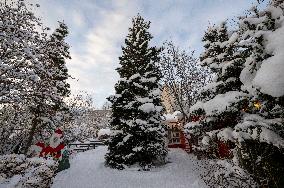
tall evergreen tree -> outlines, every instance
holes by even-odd
[[[119,82],[115,86],[116,94],[108,99],[112,104],[112,119],[110,123],[113,131],[109,142],[108,151],[106,155],[106,164],[114,168],[123,169],[125,166],[137,163],[144,169],[146,169],[158,160],[163,160],[167,153],[164,140],[165,132],[164,128],[161,124],[161,113],[162,107],[160,97],[161,89],[159,83],[161,76],[157,64],[159,57],[160,50],[155,47],[149,47],[149,43],[153,36],[148,31],[151,23],[146,21],[139,15],[132,19],[132,25],[125,40],[125,45],[122,49],[122,56],[119,58],[121,67],[117,68],[120,78]]]
[[[240,18],[241,46],[243,50],[245,61],[244,67],[240,75],[240,79],[243,84],[242,89],[251,94],[248,105],[245,111],[244,118],[234,129],[234,133],[237,141],[238,157],[241,166],[253,175],[254,180],[261,186],[276,187],[281,187],[284,182],[284,177],[278,175],[284,173],[284,163],[282,159],[284,156],[283,147],[284,149],[284,123],[283,119],[284,115],[284,81],[283,72],[284,68],[283,57],[284,50],[283,45],[284,39],[283,35],[284,27],[283,21],[284,13],[284,0],[272,0],[265,9],[260,11],[255,6],[251,10],[251,14]]]
[[[48,48],[47,52],[50,63],[48,69],[50,72],[50,83],[52,93],[53,107],[56,116],[52,119],[57,122],[57,126],[60,126],[69,115],[69,110],[63,99],[70,95],[70,84],[66,82],[70,75],[69,76],[68,70],[66,66],[66,59],[71,59],[69,49],[69,45],[65,41],[68,34],[68,28],[66,24],[59,22],[59,27],[55,31],[50,37],[49,41],[47,43]]]
[[[238,33],[230,33],[227,29],[226,23],[222,23],[221,25],[208,28],[203,38],[204,46],[205,50],[203,54],[201,54],[200,58],[202,66],[208,66],[216,75],[212,83],[207,84],[200,92],[200,101],[191,107],[191,112],[194,117],[192,118],[195,122],[199,116],[199,120],[193,124],[188,124],[187,131],[195,136],[201,138],[206,135],[210,135],[211,139],[216,141],[218,133],[223,130],[232,129],[242,117],[242,112],[241,110],[247,94],[241,91],[241,83],[239,76],[243,67],[244,60],[241,57],[238,51],[238,41],[239,37]],[[215,155],[219,156],[217,145],[209,144],[210,150]]]
[[[40,46],[40,50],[42,55],[40,59],[42,63],[42,67],[34,69],[39,76],[39,81],[34,85],[34,89],[31,91],[29,100],[30,102],[29,106],[33,115],[32,124],[27,141],[25,148],[25,152],[27,152],[32,143],[36,136],[42,136],[41,132],[45,131],[51,133],[52,133],[55,128],[61,126],[69,115],[67,106],[64,101],[64,97],[68,97],[70,93],[70,85],[66,82],[69,76],[68,71],[66,67],[66,59],[70,58],[69,51],[69,45],[64,41],[68,33],[68,27],[63,23],[59,22],[59,26],[51,36],[47,39],[43,40]],[[35,136],[36,132],[41,134]]]
[[[284,92],[283,65],[283,50],[284,32],[283,16],[284,4],[283,0],[272,0],[266,8],[261,11],[254,7],[251,10],[250,14],[239,18],[239,30],[231,35],[222,29],[214,28],[207,31],[204,37],[205,47],[205,52],[201,56],[202,64],[210,67],[216,73],[216,77],[214,81],[202,89],[201,94],[201,100],[194,105],[191,109],[192,113],[201,116],[200,121],[188,123],[187,132],[209,136],[203,138],[201,145],[211,147],[230,140],[231,142],[235,143],[234,154],[234,162],[246,170],[252,177],[257,184],[262,187],[278,187],[283,185],[284,180],[283,176],[278,176],[284,172],[283,153],[284,144],[283,129],[283,103]],[[227,33],[225,36],[221,33]]]

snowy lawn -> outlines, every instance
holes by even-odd
[[[180,149],[171,149],[169,152],[169,163],[162,167],[152,169],[151,171],[137,171],[137,168],[131,168],[121,171],[113,169],[107,168],[104,165],[104,156],[107,150],[105,146],[102,146],[95,149],[77,154],[71,161],[71,168],[61,172],[55,177],[52,188],[161,188],[199,188],[206,187],[204,183],[200,178],[197,172],[193,171],[198,167],[193,156],[189,155]]]

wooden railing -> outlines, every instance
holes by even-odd
[[[72,143],[68,144],[68,148],[72,147],[70,146],[74,146],[77,148],[74,148],[74,151],[86,151],[90,149],[94,149],[98,146],[102,145],[106,145],[101,141],[91,141],[88,143]]]

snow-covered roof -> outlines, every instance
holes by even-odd
[[[170,114],[164,114],[163,117],[165,118],[165,122],[176,122],[182,119],[183,116],[181,112],[179,111],[175,111],[174,113]]]
[[[104,129],[100,129],[98,132],[98,137],[105,135],[110,135],[111,134],[111,130],[108,128]]]

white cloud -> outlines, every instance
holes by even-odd
[[[74,24],[76,27],[83,28],[81,27],[85,26],[85,21],[84,17],[82,13],[75,10],[76,11],[73,11],[72,15]]]
[[[85,37],[85,41],[82,46],[84,50],[82,54],[81,50],[78,54],[75,50],[71,54],[73,59],[69,63],[70,74],[79,79],[79,81],[75,80],[71,80],[70,83],[73,90],[85,90],[89,92],[94,92],[95,98],[97,99],[96,102],[98,106],[102,105],[106,97],[107,97],[114,92],[113,86],[118,78],[118,74],[116,73],[115,69],[118,65],[118,57],[120,54],[121,49],[120,46],[123,42],[125,36],[130,23],[129,15],[126,12],[126,14],[118,9],[110,11],[103,11],[103,20],[99,21],[101,22],[93,28],[89,30]]]
[[[67,65],[72,76],[80,81],[70,80],[72,91],[83,90],[94,93],[95,103],[99,106],[104,102],[105,98],[114,92],[113,87],[119,77],[114,68],[119,67],[118,58],[121,54],[121,50],[120,46],[123,45],[125,36],[126,36],[131,22],[131,18],[139,12],[144,17],[152,22],[150,30],[154,37],[154,44],[159,45],[167,39],[171,37],[174,42],[182,47],[187,47],[191,46],[199,52],[201,51],[201,38],[209,20],[212,23],[217,23],[240,13],[246,9],[252,0],[239,0],[237,4],[234,0],[221,0],[217,1],[205,0],[186,0],[182,1],[162,0],[157,1],[147,0],[128,0],[96,1],[91,0],[79,1],[75,0],[65,1],[52,0],[48,1],[39,1],[42,5],[41,9],[44,10],[44,17],[49,26],[57,26],[57,20],[65,20],[70,29],[70,34],[67,41],[72,45],[71,52],[72,59]],[[29,0],[33,2],[39,0]]]

